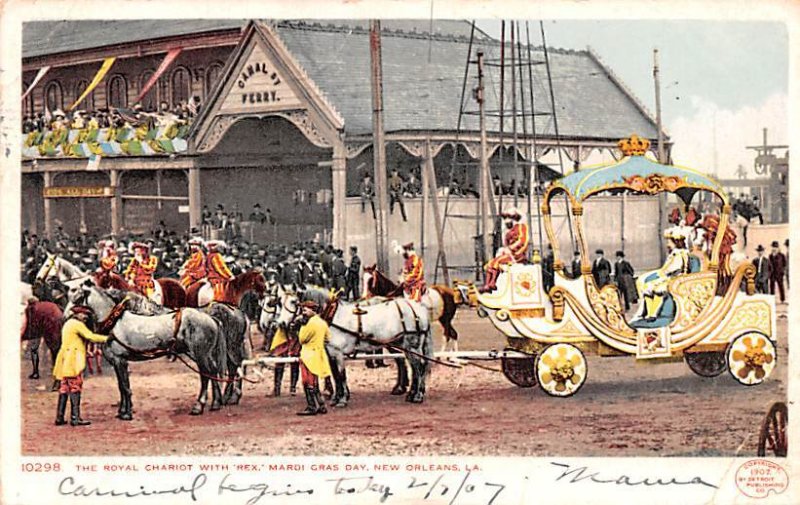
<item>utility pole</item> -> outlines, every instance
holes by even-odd
[[[660,83],[659,76],[658,53],[657,47],[654,51],[654,62],[653,73],[655,85],[656,123],[657,121],[657,137],[658,159],[659,163],[665,163],[665,157],[663,141],[661,110]]]
[[[491,257],[491,242],[487,238],[489,231],[488,221],[489,211],[489,199],[493,197],[493,193],[489,173],[489,166],[486,127],[485,108],[484,69],[484,53],[480,50],[477,54],[478,78],[478,87],[476,91],[476,100],[479,106],[480,146],[480,184],[479,188],[480,200],[480,213],[479,234],[483,256],[484,259]]]
[[[387,211],[388,205],[386,159],[384,136],[383,108],[382,70],[381,53],[381,26],[379,20],[370,20],[370,29],[371,83],[373,114],[373,160],[376,198],[377,202],[376,243],[376,258],[377,268],[383,272],[389,272],[388,237],[388,228]]]

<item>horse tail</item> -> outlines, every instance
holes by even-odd
[[[439,320],[444,332],[444,335],[447,340],[458,340],[458,333],[452,325],[453,320],[457,309],[457,305],[455,301],[455,291],[445,286],[436,285],[431,288],[439,293],[443,301],[443,310]]]

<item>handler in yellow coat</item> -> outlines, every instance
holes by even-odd
[[[82,373],[86,365],[86,342],[103,343],[107,341],[109,337],[94,333],[85,324],[91,313],[91,309],[84,306],[75,306],[72,310],[72,315],[62,328],[62,343],[54,364],[53,374],[56,379],[61,381],[59,392],[57,415],[55,425],[62,425],[67,424],[64,418],[68,397],[71,404],[71,418],[70,425],[75,426],[84,426],[92,423],[81,418],[80,406],[82,387]]]
[[[304,387],[307,404],[306,409],[297,415],[307,416],[328,413],[319,389],[319,379],[324,379],[332,374],[327,354],[325,348],[325,343],[330,337],[330,331],[327,323],[317,314],[319,310],[318,304],[312,301],[307,301],[302,303],[302,311],[305,322],[299,331],[299,341],[301,345],[300,360],[301,379]]]

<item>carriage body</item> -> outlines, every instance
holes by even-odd
[[[544,287],[542,265],[536,253],[529,264],[513,264],[500,274],[494,291],[479,294],[473,287],[461,291],[507,338],[509,348],[532,356],[503,364],[507,377],[519,386],[541,385],[545,391],[555,396],[570,396],[580,388],[586,377],[585,353],[606,356],[635,356],[637,360],[672,360],[683,357],[694,372],[707,377],[718,375],[727,369],[738,382],[752,386],[764,381],[776,364],[776,309],[774,295],[755,294],[755,268],[748,261],[731,272],[725,256],[719,258],[731,210],[724,192],[715,181],[695,171],[657,163],[639,153],[617,163],[576,172],[556,181],[547,189],[542,206],[545,228],[556,259],[559,247],[550,220],[549,202],[557,195],[564,194],[571,208],[573,227],[582,260],[580,275],[574,279],[567,276],[560,260],[554,262],[554,286],[547,292]],[[658,318],[628,319],[618,287],[614,283],[598,288],[594,279],[582,227],[584,200],[601,192],[628,192],[653,195],[671,191],[679,196],[688,210],[693,196],[699,190],[709,191],[722,201],[717,230],[707,254],[699,252],[693,268],[668,278]]]

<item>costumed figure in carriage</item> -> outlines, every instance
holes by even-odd
[[[228,282],[235,277],[227,265],[219,249],[224,249],[226,246],[225,242],[218,240],[210,240],[205,243],[208,253],[206,259],[206,266],[207,278],[213,289],[213,301],[225,301],[225,290]]]
[[[161,304],[161,294],[159,289],[158,291],[153,277],[158,265],[158,258],[150,253],[150,246],[142,242],[134,242],[131,246],[134,252],[134,256],[131,260],[123,275],[126,281],[137,291],[156,303]]]
[[[402,274],[402,280],[405,298],[420,302],[426,291],[426,282],[424,276],[424,265],[422,259],[415,253],[413,242],[403,245],[403,254],[404,262]]]
[[[505,266],[517,263],[526,263],[529,243],[529,233],[527,224],[523,222],[521,213],[516,208],[512,208],[501,214],[507,231],[504,238],[504,246],[498,250],[496,256],[489,261],[484,267],[486,273],[484,286],[478,290],[482,293],[487,293],[496,289],[497,278]]]
[[[637,279],[637,288],[642,299],[644,307],[639,317],[648,320],[654,320],[660,314],[667,291],[667,284],[672,277],[690,272],[690,256],[686,246],[686,242],[688,235],[687,228],[680,226],[674,226],[665,232],[664,236],[667,240],[668,255],[661,268],[646,273]]]
[[[195,237],[188,242],[190,249],[190,255],[184,264],[181,269],[181,275],[180,282],[186,290],[193,284],[205,278],[207,274],[206,263],[206,256],[203,250],[203,238]]]

